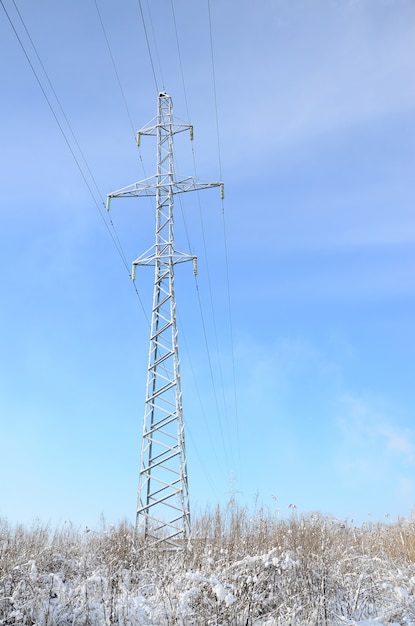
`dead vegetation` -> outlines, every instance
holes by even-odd
[[[175,552],[163,549],[163,544],[150,549],[139,536],[135,541],[132,526],[126,522],[102,528],[99,532],[80,531],[68,524],[57,530],[38,525],[28,528],[11,526],[5,521],[0,522],[0,625],[20,624],[50,626],[175,624],[190,625],[308,624],[312,625],[355,624],[364,620],[376,619],[378,623],[413,624],[415,620],[415,520],[411,518],[388,524],[373,523],[358,527],[326,516],[294,513],[289,519],[283,519],[263,510],[252,513],[234,506],[208,511],[193,522],[193,536]]]

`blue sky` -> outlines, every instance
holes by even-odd
[[[236,498],[240,505],[261,505],[288,515],[290,505],[358,521],[411,515],[415,500],[414,350],[415,258],[414,168],[415,164],[415,6],[412,0],[263,0],[260,5],[244,0],[210,1],[211,30],[207,0],[141,2],[153,67],[137,0],[91,0],[53,1],[3,0],[0,10],[2,225],[1,229],[0,416],[3,431],[0,461],[0,514],[15,522],[98,524],[101,514],[110,522],[135,516],[148,344],[148,324],[128,275],[6,15],[6,9],[96,198],[137,181],[155,172],[155,143],[146,137],[139,155],[133,133],[154,118],[160,88],[172,95],[176,117],[195,125],[194,158],[187,137],[178,135],[176,172],[225,181],[224,215],[217,190],[188,195],[176,212],[177,244],[199,256],[199,291],[204,313],[202,322],[191,267],[177,268],[176,287],[192,511]],[[154,242],[152,206],[144,200],[112,202],[111,216],[129,264]],[[136,284],[145,310],[151,311],[152,270],[140,267]],[[63,115],[17,13],[17,6],[63,109]],[[96,183],[92,181],[69,129],[68,120]],[[118,73],[117,79],[97,10],[97,5]],[[215,80],[212,75],[212,33]]]

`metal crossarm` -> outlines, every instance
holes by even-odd
[[[145,406],[140,463],[136,525],[137,534],[143,533],[146,540],[155,543],[163,541],[173,547],[188,536],[191,531],[188,481],[184,426],[174,283],[174,268],[176,264],[192,260],[196,273],[197,262],[196,257],[175,249],[174,232],[174,196],[181,193],[219,187],[223,196],[223,184],[219,182],[196,181],[193,177],[176,178],[174,172],[173,136],[187,129],[193,139],[193,129],[191,125],[174,123],[171,97],[165,93],[159,93],[157,116],[137,133],[137,145],[143,136],[157,136],[157,171],[155,175],[108,194],[107,207],[109,211],[111,198],[156,196],[155,244],[133,262],[132,278],[135,278],[136,267],[142,265],[155,267]]]

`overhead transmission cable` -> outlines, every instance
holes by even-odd
[[[107,47],[117,81],[128,118],[132,131],[134,137],[135,139],[136,131],[132,118],[121,82],[120,78],[115,61],[109,41],[106,31],[98,5],[97,0],[94,0],[94,2]]]
[[[129,122],[134,139],[136,139],[136,130],[132,118],[120,77],[112,50],[99,7],[97,0],[94,1],[95,6],[103,34],[107,47],[116,79],[121,95]],[[138,0],[143,28],[146,40],[149,57],[156,89],[157,91],[157,81],[149,42],[147,34],[147,30],[141,3],[141,0]],[[147,322],[150,327],[150,322],[138,292],[135,281],[132,281],[133,285],[141,304]],[[146,178],[146,172],[142,156],[140,147],[138,146],[139,157],[144,176]],[[129,277],[132,278],[132,275],[128,269]],[[148,199],[151,205],[151,198]],[[111,223],[113,223],[111,217],[110,219]]]
[[[93,175],[83,152],[76,137],[58,96],[51,81],[46,69],[42,61],[24,20],[16,4],[15,0],[12,0],[15,9],[34,52],[51,90],[60,110],[81,157],[84,164],[96,190],[102,201],[104,203],[95,179]],[[51,105],[45,93],[33,66],[28,58],[28,54],[26,56],[45,97],[52,112],[55,115]],[[18,36],[20,45],[22,44]]]
[[[239,459],[239,468],[241,473],[240,447],[238,406],[236,390],[236,373],[234,349],[233,324],[230,289],[229,266],[226,223],[225,216],[225,210],[224,197],[222,197],[222,218],[225,253],[225,260],[228,310],[230,335],[231,353],[233,381],[236,428],[236,434]],[[216,76],[214,52],[213,39],[212,18],[211,13],[210,0],[207,0],[211,56],[212,74],[216,123],[218,158],[220,180],[222,180],[222,163],[220,137],[219,121],[217,97]]]
[[[160,60],[159,49],[158,50],[157,39],[155,33],[153,21],[150,7],[149,2],[149,0],[147,0],[147,9],[150,22],[151,32],[153,37],[153,41],[155,50],[155,54],[157,61],[160,74],[161,82],[163,89],[164,91],[165,89],[165,85],[162,68]]]
[[[211,55],[212,77],[215,111],[216,127],[217,143],[219,166],[220,179],[222,180],[222,169],[221,150],[220,141],[219,122],[217,100],[216,76],[213,43],[212,22],[210,4],[210,0],[207,0],[208,13],[209,25],[210,49]]]
[[[108,50],[112,65],[127,115],[134,138],[136,138],[136,132],[125,94],[110,43],[99,8],[97,0],[94,0],[95,7],[97,12],[100,24]],[[141,0],[138,0],[140,15],[146,42],[149,59],[156,91],[158,92],[158,86],[156,74],[145,20]],[[139,299],[141,307],[145,317],[148,326],[150,327],[150,321],[138,291],[135,281],[132,281],[133,286]],[[147,176],[140,147],[138,146],[139,158],[144,175],[145,179]],[[153,208],[152,200],[149,196],[148,201]],[[128,268],[129,277],[132,278],[132,274]]]
[[[173,0],[171,0],[171,5],[173,21],[177,49],[180,69],[183,90],[186,110],[187,119],[188,119],[190,123],[190,119],[188,103],[186,87],[185,83],[183,66],[178,34],[176,19]],[[194,160],[194,155],[193,142],[192,147],[193,158]]]
[[[26,59],[37,82],[59,129],[70,152],[84,181],[93,200],[103,219],[104,219],[98,203],[86,176],[59,119],[47,94],[45,89],[24,45],[11,18],[4,5],[3,0],[0,0],[0,2],[13,31],[24,54]],[[33,42],[23,21],[22,17],[13,0],[14,5],[31,43],[32,46],[50,85],[52,85],[47,75],[44,67],[40,60]],[[57,98],[56,93],[52,88],[55,98]],[[59,105],[62,110],[60,103],[57,99]],[[64,116],[67,123],[66,115]]]
[[[127,272],[131,276],[129,267],[115,228],[111,218],[106,219],[100,205],[84,170],[67,135],[35,67],[11,17],[4,4],[3,0],[0,0],[1,5],[14,34],[21,48],[31,70],[42,93],[71,155],[86,186],[95,206],[118,253]],[[105,203],[86,159],[64,110],[43,63],[23,18],[16,4],[15,0],[12,0],[14,7],[33,50],[63,117],[91,180],[101,201],[101,203],[105,208]],[[146,318],[148,318],[140,296],[134,283],[135,291]]]
[[[141,0],[138,0],[142,24],[145,36],[147,47],[149,57],[152,70],[153,77],[156,89],[156,93],[157,92],[159,91],[158,86],[155,70],[154,64],[149,41],[146,25],[142,6]]]
[[[108,51],[117,82],[123,102],[134,140],[136,140],[136,129],[133,122],[132,117],[125,93],[121,81],[120,77],[110,43],[99,8],[97,0],[94,0],[94,2],[101,27]],[[147,177],[145,168],[140,147],[138,147],[139,158],[145,179]],[[151,205],[151,198],[149,198],[150,203]]]
[[[183,333],[181,328],[181,337],[183,341],[186,353],[188,357],[193,380],[193,384],[200,407],[200,411],[207,431],[211,446],[212,454],[214,458],[210,457],[210,462],[217,460],[215,465],[219,465],[219,459],[217,453],[217,449],[215,445],[214,437],[210,428],[210,424],[207,418],[206,413],[202,399],[197,377],[195,371],[186,339],[186,333]],[[188,422],[186,426],[202,470],[215,496],[217,497],[217,490],[212,480],[211,475],[206,466],[198,447],[198,441],[193,437],[191,425]]]
[[[213,303],[213,294],[208,257],[203,215],[199,194],[197,194],[203,246],[206,261],[206,265],[208,289],[215,341],[215,348],[218,361],[219,379],[221,383],[221,389],[223,405],[226,413],[226,402],[224,388],[222,362],[220,354],[218,335],[215,311]],[[222,442],[225,452],[228,456],[228,448],[223,430],[221,415],[218,398],[211,354],[208,338],[205,317],[199,287],[197,276],[195,274],[194,278],[199,310],[208,362],[209,369],[212,385]],[[171,7],[179,62],[186,109],[187,118],[190,119],[186,87],[181,53],[173,0],[171,0]],[[192,145],[192,154],[195,176],[197,179],[197,172],[196,161],[193,142]],[[184,225],[189,247],[191,249],[188,231],[182,207],[181,206]],[[232,449],[229,454],[232,458]]]

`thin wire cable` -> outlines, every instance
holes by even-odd
[[[70,153],[85,184],[95,206],[116,249],[130,277],[131,275],[126,259],[113,223],[111,219],[109,220],[114,232],[112,232],[86,176],[84,171],[67,136],[37,72],[10,16],[2,0],[0,2],[8,21],[19,44],[49,108]],[[39,55],[29,32],[14,0],[13,4],[37,58],[60,109],[64,119],[67,124],[75,143],[84,162],[88,172],[101,199],[101,203],[105,206],[102,196],[99,191],[98,187],[69,122],[54,88]],[[133,284],[137,296],[146,318],[148,320],[142,301],[135,284]]]
[[[53,94],[71,135],[93,184],[97,193],[101,200],[102,205],[105,206],[105,201],[99,189],[95,178],[91,170],[67,116],[46,69],[42,61],[24,20],[16,4],[15,0],[12,0],[15,9],[34,52],[51,90]],[[108,215],[110,224],[113,230],[113,240],[115,239],[114,243],[126,269],[128,270],[128,264],[117,232],[111,218]],[[95,203],[96,202],[95,197],[93,197]],[[106,222],[105,217],[103,222]]]
[[[236,419],[237,441],[240,474],[242,477],[241,468],[240,445],[238,405],[236,389],[236,373],[234,349],[232,310],[231,302],[228,253],[227,234],[225,215],[225,211],[224,198],[222,198],[222,216],[223,232],[225,252],[226,281],[227,289],[227,298],[229,322],[231,350],[234,396],[235,415]],[[223,180],[222,175],[222,164],[220,138],[219,120],[217,99],[216,76],[213,41],[212,22],[210,0],[207,0],[209,28],[211,55],[212,72],[216,125],[217,139],[218,159],[220,180]]]
[[[210,355],[210,352],[207,334],[204,316],[203,315],[203,310],[197,278],[195,275],[196,288],[199,310],[201,315],[202,327],[206,351],[207,353],[208,363],[211,381],[212,383],[213,393],[215,404],[216,412],[219,418],[219,428],[223,447],[226,452],[227,449],[222,424],[222,420],[220,419],[220,415],[219,404],[217,395],[212,363]]]
[[[203,217],[199,193],[197,193],[198,204],[202,235],[203,246],[206,262],[208,289],[211,313],[212,315],[216,354],[218,363],[219,379],[221,383],[221,393],[224,410],[226,416],[226,403],[224,387],[222,361],[220,355],[219,343],[213,297],[212,284],[208,259],[206,239],[205,234]],[[175,35],[178,56],[182,82],[187,118],[190,119],[186,87],[181,53],[173,0],[171,0],[171,6]],[[179,197],[181,210],[185,231],[190,252],[192,251],[189,234],[180,196]],[[197,180],[197,171],[194,147],[194,142],[192,142],[192,155],[194,172]],[[227,459],[233,456],[232,451],[225,445],[226,439],[223,437],[224,448]],[[206,328],[206,324],[203,311],[203,307],[199,307],[203,327]],[[206,349],[208,353],[208,359],[211,363],[211,356],[208,342],[206,342]],[[196,276],[195,279],[195,286],[197,293],[199,299],[200,294]],[[214,392],[216,395],[216,384],[213,379]],[[221,419],[221,413],[217,416]]]
[[[133,123],[132,118],[127,102],[115,61],[109,41],[98,5],[97,0],[94,0],[94,2],[101,26],[110,57],[116,78],[121,94],[125,109],[127,114],[134,138],[136,131]]]
[[[0,0],[0,2],[13,31],[18,41],[35,78],[39,86],[51,112],[69,150],[74,160],[95,205],[105,223],[106,223],[98,203],[88,181],[78,160],[63,128],[58,118],[50,100],[34,67],[18,33],[4,5],[3,0]]]
[[[105,204],[105,203],[90,168],[85,156],[80,146],[70,123],[68,119],[58,96],[54,88],[47,71],[41,59],[33,40],[32,39],[24,20],[16,4],[15,0],[12,0],[15,9],[34,52],[56,101],[73,139],[90,177],[98,194],[101,198],[102,203]]]
[[[153,77],[156,89],[156,93],[157,92],[159,91],[154,65],[149,41],[145,21],[141,0],[138,0],[141,18],[144,32],[147,46],[148,53],[152,70]]]
[[[222,442],[226,454],[227,452],[226,439],[223,433],[221,421],[221,415],[219,409],[219,404],[217,400],[216,384],[214,379],[211,355],[207,337],[205,317],[203,313],[203,308],[201,304],[199,287],[196,274],[194,276],[195,284],[198,300],[199,309],[201,318],[202,326],[205,342],[205,347],[208,359],[209,367],[217,412],[219,420]],[[210,431],[201,399],[200,392],[198,388],[194,371],[193,365],[183,329],[181,327],[181,333],[183,337],[190,365],[194,380],[194,383],[199,399],[203,417],[210,436],[211,437]],[[179,202],[189,251],[192,255],[192,248],[190,240],[189,232],[185,218],[181,197],[179,194]],[[220,368],[220,380],[222,380],[222,371]],[[216,346],[218,353],[219,349],[218,343]],[[223,391],[223,384],[222,386],[222,393]]]
[[[165,90],[165,83],[161,64],[160,59],[159,51],[157,43],[157,39],[155,35],[154,25],[153,22],[149,1],[147,0],[147,9],[149,17],[151,30],[153,38],[154,48],[159,70],[160,71],[161,83],[163,87],[163,90]]]
[[[134,139],[136,139],[136,131],[134,126],[125,94],[115,60],[101,14],[99,8],[97,0],[94,0],[95,6],[109,54],[116,79],[121,95]],[[146,170],[145,168],[140,146],[137,146],[140,164],[145,178],[147,178]],[[150,197],[148,197],[148,202],[153,209],[154,205]],[[112,218],[110,218],[111,224],[113,224]],[[148,322],[147,315],[146,317]],[[136,289],[135,284],[134,287]]]
[[[220,180],[222,180],[222,165],[221,152],[220,141],[219,122],[217,100],[216,77],[215,65],[213,43],[212,24],[210,4],[210,0],[207,0],[208,12],[210,47],[211,55],[212,75],[213,91],[214,95],[215,115],[216,123],[217,145],[218,152],[219,168]]]
[[[99,8],[97,0],[94,0],[95,5],[101,27],[108,50],[111,61],[121,95],[132,132],[135,141],[136,135],[136,130],[132,118],[120,77],[115,60],[106,31]],[[139,158],[143,171],[145,179],[147,177],[144,164],[142,157],[141,151],[138,145]]]
[[[178,33],[176,20],[174,7],[173,0],[171,0],[171,5],[173,20],[175,35],[177,49],[178,53],[180,72],[181,74],[182,84],[184,95],[185,104],[187,119],[190,121],[188,102],[186,89],[184,75],[182,59],[180,48]],[[193,160],[194,158],[194,154],[193,143],[192,146]]]
[[[185,334],[180,323],[180,336],[182,337],[189,364],[193,379],[193,383],[199,403],[202,416],[209,438],[211,445],[212,454],[215,458],[218,466],[219,460],[216,448],[214,444],[214,439],[211,431],[202,400],[197,378],[186,339]],[[213,492],[216,494],[216,488],[212,481],[209,473],[206,469],[206,467],[199,452],[196,441],[192,436],[192,433],[190,432],[192,442],[200,464]],[[186,427],[189,431],[189,423],[187,422]],[[177,321],[180,322],[179,316]]]

